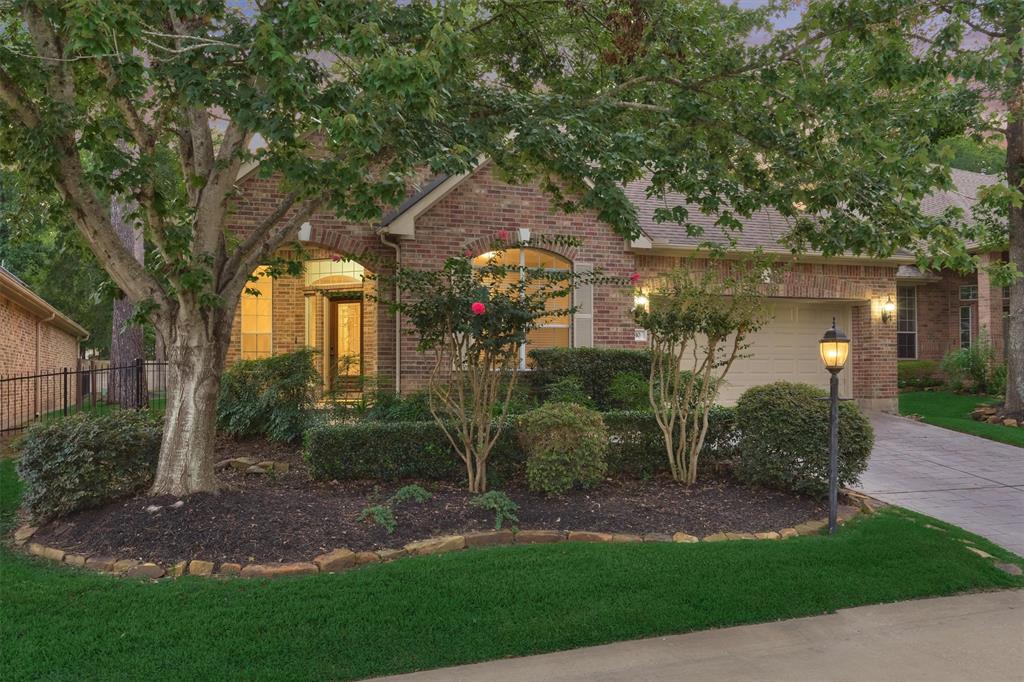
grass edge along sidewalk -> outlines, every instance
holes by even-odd
[[[504,547],[395,561],[339,574],[272,580],[209,580],[185,578],[154,583],[114,578],[53,565],[0,548],[0,668],[8,679],[219,679],[276,680],[350,679],[582,647],[616,641],[826,613],[853,606],[1024,585],[1024,579],[1010,576],[966,548],[973,546],[1004,561],[1024,563],[1023,559],[960,529],[895,507],[853,520],[834,537],[803,537],[782,541],[738,541],[719,543],[565,544]],[[0,462],[0,525],[8,533],[20,489],[12,461]]]

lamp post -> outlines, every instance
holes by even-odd
[[[830,372],[830,425],[829,462],[829,535],[836,531],[838,496],[838,412],[839,394],[838,374],[842,371],[849,353],[850,339],[836,326],[834,317],[832,327],[825,332],[819,343],[819,352],[826,369]]]

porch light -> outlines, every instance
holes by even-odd
[[[634,308],[642,308],[647,311],[649,304],[649,298],[641,293],[634,296]]]
[[[837,329],[834,318],[831,328],[825,332],[819,343],[820,356],[827,370],[835,375],[844,368],[849,352],[850,340],[841,330]]]
[[[896,311],[896,305],[891,295],[887,297],[887,301],[881,305],[881,319],[883,323],[888,324],[892,318],[892,316]]]

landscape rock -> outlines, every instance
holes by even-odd
[[[115,563],[115,559],[111,557],[90,557],[85,561],[85,566],[87,569],[105,572],[108,572],[112,571]]]
[[[188,572],[190,575],[203,576],[208,576],[212,575],[214,568],[214,563],[209,561],[201,560],[191,560],[188,565]]]
[[[702,542],[712,542],[725,541],[729,539],[726,533],[718,533],[706,536],[702,538]]]
[[[169,570],[168,574],[172,577],[179,577],[185,574],[187,569],[188,561],[179,561]]]
[[[1014,576],[1021,576],[1024,572],[1020,566],[1016,564],[1008,563],[998,562],[994,564],[996,568]]]
[[[451,535],[414,542],[405,545],[405,549],[409,554],[416,555],[430,555],[465,549],[466,543],[464,536],[460,535]]]
[[[159,579],[165,575],[165,570],[157,564],[147,562],[127,569],[124,573],[125,577],[131,577],[133,578],[142,577],[150,579]]]
[[[699,537],[682,532],[675,532],[672,537],[673,541],[677,543],[694,543],[699,542]]]
[[[1007,418],[1002,420],[1002,425],[1009,427],[1018,427],[1019,423],[1017,419]]]
[[[389,561],[406,556],[407,556],[407,552],[403,549],[384,549],[377,552],[378,555],[381,561]]]
[[[237,563],[224,563],[219,566],[218,574],[225,576],[237,576],[241,574],[242,566]]]
[[[989,416],[997,414],[998,408],[994,406],[988,405],[980,405],[975,408],[975,412],[976,412],[982,415]]]
[[[611,542],[613,537],[611,533],[587,531],[570,531],[567,537],[568,541],[575,542]]]
[[[819,520],[814,520],[805,522],[794,527],[797,533],[802,536],[820,534],[828,525],[828,521],[824,519]]]
[[[31,554],[50,560],[59,562],[63,561],[65,553],[61,550],[36,543],[29,543],[28,550]]]
[[[81,568],[86,566],[88,557],[84,555],[74,554],[66,554],[64,558],[64,562],[69,565]]]
[[[796,528],[784,528],[779,531],[780,538],[785,539],[799,536]]]
[[[508,545],[513,543],[514,539],[514,534],[512,530],[508,529],[470,533],[464,534],[465,542],[467,547],[476,547],[502,545]]]
[[[214,466],[215,471],[219,471],[231,467],[235,459],[229,458],[222,460],[218,461]]]
[[[290,465],[286,462],[275,462],[273,465],[273,469],[276,473],[280,474],[284,474],[288,473]]]
[[[122,559],[114,562],[111,571],[115,573],[125,573],[139,566],[141,562],[134,559]]]
[[[754,538],[761,540],[773,540],[780,539],[781,537],[780,533],[772,531],[767,532],[760,532],[754,533]]]
[[[976,547],[965,547],[970,551],[978,556],[982,558],[989,559],[994,559],[994,556]]]
[[[998,424],[1002,422],[1002,419],[998,416],[991,416],[984,420],[988,423],[993,424]]]
[[[622,543],[643,542],[643,537],[638,534],[614,533],[612,537],[612,542]]]
[[[663,533],[652,533],[648,534],[643,534],[643,542],[672,542],[673,540],[672,535]]]
[[[368,551],[356,552],[356,565],[362,565],[370,563],[376,563],[380,561],[380,557],[376,552]]]
[[[239,457],[228,460],[231,467],[237,470],[241,470],[243,471],[256,464],[256,461],[250,458],[244,457]]]
[[[176,509],[180,508],[185,505],[183,500],[179,500],[174,503],[170,505],[170,508]]]
[[[543,530],[521,530],[515,534],[515,544],[532,544],[553,543],[562,541],[566,539],[567,534],[561,531]]]
[[[267,474],[268,470],[260,466],[256,465],[252,465],[245,469],[245,474]]]
[[[732,540],[752,540],[757,539],[753,533],[745,532],[727,532],[725,534],[727,539]]]
[[[24,525],[15,530],[13,538],[16,545],[23,545],[37,532],[38,528],[33,526]]]
[[[320,572],[337,572],[354,566],[356,562],[356,553],[344,548],[339,548],[327,553],[319,555],[313,559]]]
[[[149,513],[154,513],[160,511],[163,507],[159,505],[154,505],[152,504],[145,507],[145,511]]]
[[[249,564],[242,568],[241,573],[241,577],[258,577],[271,578],[291,576],[310,575],[318,573],[318,568],[313,562],[292,562],[291,563],[271,564]]]

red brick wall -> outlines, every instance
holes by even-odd
[[[51,325],[0,293],[0,378],[6,377],[56,372],[66,367],[73,370],[77,368],[79,345],[77,338]],[[63,381],[60,375],[43,379],[0,383],[0,408],[3,414],[0,429],[17,427],[28,421],[37,414],[48,412],[63,406]],[[72,380],[69,390],[69,404],[76,404],[76,395]]]
[[[959,310],[961,306],[970,306],[972,310],[972,338],[977,338],[979,330],[978,302],[959,301],[959,288],[963,285],[973,285],[977,283],[976,274],[964,275],[948,270],[943,270],[940,274],[942,281],[917,285],[918,327],[918,359],[941,360],[947,352],[960,347]]]
[[[628,250],[626,242],[589,211],[568,215],[552,208],[548,197],[536,187],[508,185],[497,178],[491,167],[482,168],[417,218],[415,238],[400,240],[403,265],[419,268],[439,268],[450,255],[485,252],[496,238],[498,230],[530,229],[532,237],[567,235],[583,238],[583,245],[567,249],[551,248],[575,263],[588,263],[608,275],[625,277],[636,271],[649,278],[680,263],[679,257],[638,255]],[[880,305],[889,295],[895,299],[895,265],[852,263],[803,263],[791,265],[777,294],[782,297],[839,299],[853,302],[853,330],[854,395],[871,407],[893,409],[896,395],[895,322],[881,323]],[[351,256],[367,255],[364,264],[368,269],[390,269],[394,253],[382,245],[372,229],[346,223],[326,214],[314,216],[311,243]],[[632,315],[632,293],[627,286],[601,285],[594,288],[594,342],[595,346],[641,347],[645,344],[635,342]],[[281,197],[272,180],[248,179],[231,225],[243,233],[272,210]],[[431,366],[431,358],[417,352],[415,339],[404,333],[401,341],[403,393],[424,385]],[[385,376],[394,376],[394,318],[382,308],[376,318],[378,367]],[[276,350],[277,313],[275,304],[275,346]]]

